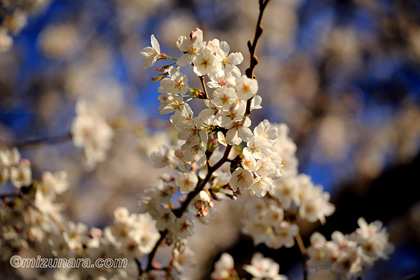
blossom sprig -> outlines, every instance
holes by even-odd
[[[249,199],[257,201],[268,194],[274,199],[278,182],[282,176],[285,161],[283,155],[287,162],[286,175],[297,176],[293,169],[297,166],[293,146],[285,135],[285,125],[277,125],[265,120],[251,130],[251,120],[248,116],[251,110],[261,108],[261,97],[257,95],[258,81],[245,75],[241,75],[236,65],[242,61],[243,57],[237,53],[230,55],[228,44],[215,39],[207,43],[203,39],[203,32],[197,28],[189,37],[181,36],[176,43],[183,54],[176,62],[177,66],[165,67],[165,77],[160,79],[159,96],[161,114],[172,114],[171,121],[178,131],[178,147],[164,147],[151,155],[156,167],[163,167],[167,166],[178,170],[173,181],[178,191],[186,196],[181,200],[178,207],[168,204],[169,196],[163,200],[159,198],[160,189],[150,190],[147,205],[152,209],[151,214],[158,222],[161,232],[160,243],[165,238],[171,242],[185,238],[193,233],[193,225],[187,213],[193,213],[207,224],[214,205],[211,198],[217,200],[223,197],[236,200],[239,195],[245,193],[245,202]],[[251,223],[244,223],[244,232],[253,236],[256,244],[263,242],[275,248],[282,246],[292,247],[299,228],[294,222],[284,220],[284,208],[272,205],[266,210],[247,213]],[[192,89],[187,86],[188,77],[181,72],[182,67],[193,66],[193,72],[200,80],[203,90]],[[196,117],[188,102],[195,98],[204,99],[205,108]],[[331,205],[329,209],[315,213],[315,219],[311,216],[309,220],[314,221],[319,218],[322,221],[334,211]],[[153,251],[149,258],[148,271],[152,269]],[[185,100],[188,87],[194,97]],[[152,36],[152,47],[158,45],[156,38]],[[208,91],[205,82],[206,77],[210,80],[207,85],[214,91]],[[155,60],[150,60],[153,65],[156,60],[158,51],[155,47]],[[313,209],[313,204],[303,210]],[[328,201],[328,196],[323,194],[324,200]],[[150,51],[150,46],[142,51]],[[251,215],[259,215],[256,219]],[[306,217],[302,210],[301,216]],[[193,207],[188,206],[193,202]]]
[[[30,185],[32,181],[32,175],[31,166],[30,162],[26,159],[22,159],[20,153],[16,147],[12,149],[0,150],[0,184],[4,183],[5,181],[10,180],[10,181],[14,187],[19,188]]]
[[[287,280],[288,278],[284,275],[279,274],[280,267],[278,263],[269,258],[264,258],[261,253],[257,253],[252,257],[250,265],[244,265],[243,269],[253,276],[251,280],[261,280],[265,279],[276,280]],[[211,280],[238,280],[240,279],[237,272],[234,267],[234,261],[231,255],[227,253],[223,253],[220,258],[215,264],[215,268],[211,275]]]
[[[208,224],[216,208],[212,200],[229,199],[236,200],[240,196],[243,203],[242,232],[252,236],[255,245],[263,243],[271,248],[292,247],[297,243],[303,255],[304,279],[307,279],[306,259],[307,253],[299,233],[298,219],[307,221],[324,223],[335,210],[328,193],[323,191],[322,187],[314,184],[309,176],[297,172],[296,144],[288,137],[288,127],[284,124],[275,124],[265,120],[251,129],[252,122],[249,116],[254,109],[260,109],[262,100],[258,93],[258,83],[253,72],[258,60],[255,55],[256,45],[262,33],[261,19],[268,0],[260,0],[260,13],[254,40],[247,43],[252,58],[245,75],[241,75],[238,66],[244,58],[240,53],[231,53],[228,43],[216,39],[206,42],[199,27],[188,36],[180,36],[176,44],[182,55],[176,59],[162,56],[156,39],[152,34],[151,41],[152,47],[146,47],[141,51],[149,68],[159,59],[172,59],[177,62],[157,69],[165,72],[152,80],[160,81],[159,94],[160,114],[171,114],[170,120],[176,129],[178,141],[176,145],[163,147],[151,157],[156,167],[168,167],[174,170],[171,175],[166,175],[170,180],[148,189],[142,203],[142,212],[150,212],[160,231],[160,237],[149,256],[145,274],[158,269],[153,260],[160,244],[178,244],[194,234],[194,215],[201,222]],[[257,279],[286,279],[278,274],[278,265],[256,254],[253,265],[245,268]],[[212,279],[240,279],[233,267],[233,260],[224,254],[223,260],[212,275]],[[191,67],[200,82],[203,89],[189,88],[187,75],[182,73],[183,67]],[[205,108],[196,115],[188,103],[194,99],[203,101]],[[179,205],[175,206],[169,201],[180,194]]]
[[[308,249],[308,253],[309,259],[308,264],[318,270],[328,269],[333,273],[339,277],[349,279],[354,276],[358,277],[367,269],[373,266],[374,262],[380,259],[388,259],[389,254],[393,253],[393,245],[389,243],[387,230],[382,227],[381,221],[376,221],[368,224],[364,218],[359,218],[358,221],[359,228],[353,233],[346,235],[338,231],[333,232],[331,236],[332,240],[328,242],[325,237],[317,232],[312,234],[310,239],[311,245]]]
[[[23,248],[29,248],[36,253],[55,257],[90,258],[93,262],[98,258],[125,258],[128,262],[126,267],[121,267],[111,270],[103,268],[74,269],[58,268],[46,277],[56,280],[59,276],[67,278],[81,278],[132,279],[139,273],[135,270],[134,275],[132,267],[136,265],[136,260],[151,252],[160,236],[155,222],[149,214],[130,214],[126,208],[122,207],[115,210],[113,223],[102,230],[94,227],[90,228],[85,224],[68,220],[63,213],[64,207],[55,200],[70,188],[67,172],[61,171],[56,173],[44,172],[40,180],[28,177],[29,184],[20,185],[15,183],[12,176],[10,180],[16,192],[8,194],[0,194],[1,202],[0,214],[2,226],[0,228],[2,255],[7,257]],[[0,151],[1,165],[0,169],[8,171],[21,161],[21,156],[18,150],[14,149]]]
[[[105,161],[107,152],[110,148],[112,139],[114,135],[114,131],[110,125],[105,120],[95,109],[94,107],[85,100],[79,100],[76,105],[76,116],[72,123],[71,134],[73,143],[76,147],[83,148],[84,154],[84,162],[86,167],[91,170],[99,163]]]
[[[152,153],[152,158],[155,166],[162,167],[169,166],[178,170],[174,181],[179,192],[186,195],[177,208],[164,201],[157,199],[157,192],[151,191],[145,204],[152,209],[151,213],[161,226],[161,237],[174,241],[184,238],[192,234],[189,216],[183,213],[194,211],[201,221],[207,222],[214,204],[211,198],[220,199],[216,194],[222,189],[227,190],[226,196],[234,200],[241,191],[230,182],[232,171],[230,167],[235,154],[231,154],[233,146],[250,141],[254,136],[250,127],[251,121],[245,114],[248,99],[255,97],[258,89],[257,81],[241,75],[236,65],[242,62],[243,56],[239,53],[228,54],[230,49],[228,44],[215,39],[207,43],[203,39],[203,32],[197,28],[189,37],[181,36],[177,42],[177,46],[184,53],[176,61],[177,66],[173,65],[157,68],[165,73],[159,75],[160,86],[158,90],[161,94],[158,98],[161,103],[159,108],[161,114],[171,114],[171,121],[178,131],[178,147],[162,147],[159,152]],[[268,176],[281,176],[280,172],[273,169],[281,167],[281,160],[276,160],[271,166],[272,158],[267,157],[263,160],[270,166],[269,170],[264,169],[262,162],[255,174],[255,178],[260,180],[264,177],[268,181],[272,180]],[[160,47],[155,37],[151,36],[152,47],[142,49],[142,55],[148,54],[145,58],[145,62],[150,68],[160,57]],[[188,78],[181,71],[182,67],[192,65],[194,74],[199,77],[203,90],[193,89],[188,86]],[[196,116],[188,103],[194,99],[203,99],[207,108]],[[257,97],[252,104],[255,109],[260,108],[261,97]],[[146,268],[146,272],[153,268],[152,261],[155,250],[149,257],[149,264]],[[210,80],[209,87],[214,89],[212,93],[207,90],[205,78]],[[263,196],[267,191],[262,190],[258,195]],[[186,230],[182,233],[179,226]],[[157,213],[165,213],[163,217]],[[161,223],[162,219],[168,224]],[[192,95],[187,95],[188,90]],[[194,207],[189,207],[191,202]]]

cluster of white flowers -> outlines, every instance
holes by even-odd
[[[387,259],[389,254],[393,252],[393,247],[388,241],[388,234],[385,228],[382,227],[382,223],[378,221],[368,224],[364,218],[359,218],[358,222],[359,228],[353,233],[349,235],[345,235],[339,231],[335,231],[331,236],[332,240],[328,242],[324,236],[317,232],[310,237],[311,245],[308,249],[309,260],[308,264],[318,270],[329,269],[339,277],[348,279],[354,276],[360,276],[364,269],[371,267],[377,259]]]
[[[242,62],[243,56],[239,53],[231,53],[228,44],[215,39],[209,42],[203,41],[203,32],[198,28],[188,36],[180,36],[176,45],[183,53],[180,58],[171,57],[161,52],[159,43],[153,34],[151,38],[151,47],[144,48],[141,53],[144,58],[144,67],[149,68],[159,60],[171,60],[175,62],[157,68],[162,74],[153,77],[153,81],[160,81],[159,109],[161,114],[172,114],[170,120],[177,130],[178,142],[174,145],[165,145],[151,155],[154,166],[159,168],[168,167],[174,170],[171,175],[163,174],[157,186],[149,188],[140,200],[141,213],[149,212],[167,243],[175,242],[175,246],[193,234],[193,213],[197,216],[200,222],[209,223],[214,211],[213,199],[235,199],[242,194],[244,213],[242,218],[243,232],[253,237],[255,244],[265,243],[269,247],[277,249],[283,246],[292,247],[299,232],[297,219],[325,223],[326,217],[331,215],[336,208],[329,201],[330,195],[322,190],[322,186],[315,186],[309,176],[297,172],[296,146],[288,135],[288,127],[284,124],[273,124],[265,119],[252,130],[249,114],[252,110],[261,108],[261,97],[257,95],[258,87],[257,81],[241,74],[237,65]],[[283,279],[278,273],[278,264],[274,264],[257,254],[253,261],[253,266],[247,266],[246,270],[254,275],[254,279]],[[216,270],[212,275],[212,279],[235,279],[232,258],[224,254],[221,261],[216,264]],[[190,80],[180,69],[186,66],[191,66],[201,83],[204,89],[190,88],[188,84]],[[194,99],[204,99],[205,108],[196,117],[188,102]],[[179,207],[173,203],[174,196],[179,197],[179,194],[186,194],[180,201]],[[171,265],[167,264],[166,269],[168,272]],[[206,84],[212,90],[207,92]]]
[[[143,212],[149,212],[156,221],[160,231],[169,230],[168,239],[178,241],[193,234],[193,221],[189,215],[176,218],[174,205],[170,201],[176,190],[183,194],[188,194],[194,191],[200,182],[205,181],[198,196],[193,199],[191,205],[186,210],[199,216],[201,222],[209,223],[214,204],[212,198],[217,194],[235,199],[238,192],[249,190],[255,195],[261,197],[274,187],[273,178],[281,176],[282,160],[275,148],[279,138],[278,129],[265,120],[252,131],[250,127],[251,121],[246,113],[248,105],[250,110],[260,108],[261,98],[257,95],[258,85],[257,81],[240,74],[238,66],[244,58],[241,53],[229,53],[230,49],[228,44],[215,39],[209,42],[203,41],[203,32],[197,28],[189,37],[181,36],[176,43],[183,54],[179,59],[161,53],[160,46],[155,36],[151,36],[151,47],[144,48],[141,53],[144,58],[144,67],[149,68],[159,59],[171,59],[177,62],[156,69],[165,72],[153,78],[160,81],[159,92],[163,94],[158,97],[161,103],[159,107],[161,114],[173,113],[170,120],[176,126],[178,143],[173,146],[164,146],[150,155],[154,166],[160,168],[167,167],[177,170],[172,176],[164,174],[165,179],[160,180],[158,186],[147,190],[147,197],[143,197],[141,201]],[[181,68],[192,64],[194,73],[202,80],[203,90],[188,87],[188,77],[180,72]],[[207,108],[201,111],[196,118],[188,102],[195,98],[203,100]],[[248,144],[239,155],[234,149],[229,153],[233,145],[239,145],[244,141]],[[209,79],[208,86],[213,92],[208,93],[204,81],[205,76]],[[222,163],[216,171],[212,168],[218,163]],[[223,149],[229,152],[224,156]]]
[[[0,53],[8,51],[12,47],[13,43],[13,39],[10,34],[16,35],[26,26],[27,22],[27,18],[28,14],[38,9],[47,4],[50,0],[25,0],[21,1],[1,0],[0,5]]]
[[[157,230],[154,222],[148,214],[132,214],[130,215],[127,209],[122,207],[115,210],[114,215],[115,219],[113,224],[105,229],[105,236],[116,248],[120,252],[131,257],[140,258],[145,254],[149,254],[153,247],[159,238],[159,234]]]
[[[298,161],[295,155],[296,146],[288,135],[288,129],[285,124],[275,125],[270,125],[268,121],[265,121],[253,130],[259,131],[260,137],[256,144],[252,145],[254,152],[257,156],[264,151],[267,151],[267,147],[262,148],[261,144],[263,140],[272,139],[273,143],[272,148],[268,150],[267,155],[282,154],[282,176],[272,180],[272,187],[268,190],[270,199],[260,200],[253,197],[244,197],[244,208],[245,212],[242,219],[243,225],[242,231],[246,234],[252,236],[255,244],[265,243],[268,247],[277,249],[283,246],[290,247],[295,244],[294,238],[298,234],[299,229],[295,222],[299,218],[312,222],[320,221],[321,223],[325,223],[325,217],[331,215],[335,209],[334,205],[329,202],[330,195],[323,191],[321,186],[315,186],[309,176],[297,173],[297,165]],[[242,161],[242,165],[246,171],[257,164],[254,158],[247,157],[248,147],[243,150],[244,157]],[[242,174],[245,172],[238,168]]]
[[[95,168],[96,164],[105,160],[107,151],[110,147],[112,138],[114,134],[113,130],[108,124],[90,104],[83,100],[79,100],[76,105],[76,112],[77,114],[72,124],[72,139],[75,146],[84,149],[85,164],[88,169]]]
[[[280,177],[283,166],[281,156],[277,151],[290,149],[276,147],[282,140],[278,127],[266,120],[260,123],[252,132],[250,128],[252,122],[248,116],[250,111],[261,108],[261,97],[257,95],[258,85],[257,81],[241,74],[237,65],[242,62],[243,56],[239,53],[230,53],[229,45],[216,39],[208,42],[203,41],[203,32],[198,28],[188,36],[180,36],[176,45],[183,53],[180,58],[173,58],[161,52],[159,43],[153,34],[151,38],[151,47],[144,48],[140,53],[144,58],[143,66],[148,68],[154,65],[157,60],[172,60],[176,62],[157,68],[164,73],[156,76],[152,79],[161,83],[158,90],[161,94],[158,98],[161,103],[159,109],[161,114],[172,114],[171,121],[177,129],[177,143],[172,146],[163,146],[151,155],[154,166],[159,168],[168,167],[175,170],[171,175],[163,175],[157,186],[148,189],[145,196],[140,198],[141,212],[149,212],[156,221],[156,226],[166,237],[167,242],[182,242],[193,233],[193,218],[188,213],[196,214],[200,222],[209,223],[214,209],[213,199],[226,198],[235,199],[242,192],[246,191],[251,196],[263,197],[275,187],[274,179]],[[181,73],[181,67],[191,66],[203,85],[203,90],[189,87],[187,74]],[[177,208],[171,201],[177,190],[182,194],[197,193],[190,199],[181,200],[181,205]],[[196,116],[188,103],[194,99],[204,99],[205,108]],[[212,91],[207,92],[206,84]],[[184,203],[191,203],[182,208]]]
[[[64,207],[56,201],[57,196],[63,194],[69,187],[67,172],[62,171],[56,173],[44,172],[40,181],[32,180],[29,160],[20,160],[20,152],[15,148],[13,149],[0,151],[2,178],[9,176],[13,185],[18,188],[18,192],[8,195],[1,195],[3,206],[0,210],[0,215],[2,219],[0,246],[2,250],[2,258],[6,259],[20,250],[29,248],[39,254],[59,257],[90,258],[93,262],[98,258],[128,258],[128,267],[111,270],[103,268],[87,269],[80,268],[74,269],[59,268],[42,279],[59,279],[59,274],[66,279],[132,279],[139,275],[135,259],[138,259],[151,252],[160,236],[154,220],[147,214],[130,214],[126,208],[117,208],[114,213],[114,222],[103,230],[96,228],[90,228],[82,223],[77,223],[67,220],[63,214]],[[15,174],[14,169],[23,161],[28,165],[23,166],[28,169],[18,178],[8,174]],[[174,264],[181,270],[180,260],[184,257],[185,250],[178,248],[178,257]],[[25,191],[21,188],[25,186]]]
[[[278,130],[266,120],[256,127],[253,134],[250,128],[251,121],[246,114],[247,101],[251,99],[250,109],[260,109],[261,98],[256,93],[258,89],[257,81],[240,74],[239,68],[235,65],[242,63],[243,57],[240,53],[229,53],[229,45],[216,39],[209,42],[203,41],[203,33],[199,28],[190,33],[190,39],[182,35],[177,42],[177,46],[184,54],[178,59],[170,57],[160,52],[160,46],[155,37],[151,36],[152,46],[145,48],[141,53],[145,59],[145,66],[150,67],[159,59],[171,59],[176,60],[176,66],[171,64],[158,69],[164,69],[158,91],[164,93],[158,97],[161,103],[159,109],[162,114],[173,113],[171,120],[178,130],[178,139],[183,141],[180,148],[176,150],[169,147],[163,147],[151,156],[155,166],[160,167],[168,166],[172,168],[176,166],[183,170],[176,181],[182,193],[187,193],[193,190],[197,181],[197,177],[185,168],[194,164],[199,168],[203,168],[208,160],[215,161],[205,155],[207,150],[218,154],[216,146],[238,145],[245,141],[247,145],[243,152],[244,158],[243,162],[233,173],[230,179],[230,187],[235,191],[249,189],[257,196],[263,196],[274,187],[272,178],[281,176],[282,160],[279,154],[275,151],[274,146],[278,137]],[[206,89],[202,90],[189,88],[187,76],[180,72],[180,68],[189,65],[193,65],[194,73],[203,79],[205,75],[209,79],[208,86],[215,89],[209,97]],[[206,107],[196,118],[188,102],[194,98],[206,99],[205,103]]]
[[[329,202],[330,197],[329,193],[323,191],[322,186],[315,186],[308,175],[300,174],[296,176],[290,176],[285,180],[276,180],[276,189],[272,192],[272,196],[279,200],[283,208],[288,211],[296,211],[300,217],[310,222],[315,222],[319,220],[321,223],[325,223],[325,217],[331,215],[335,210],[334,205]]]
[[[19,188],[23,186],[30,186],[32,178],[31,165],[29,161],[25,159],[21,159],[21,156],[17,148],[14,148],[10,150],[0,150],[0,184],[1,184],[9,179],[14,187]]]
[[[265,196],[267,192],[273,190],[275,186],[273,179],[280,177],[283,166],[282,159],[276,149],[276,146],[279,139],[279,132],[277,126],[272,124],[267,120],[263,120],[254,130],[253,136],[242,151],[242,156],[241,167],[239,167],[233,172],[230,184],[235,190],[238,188],[242,190],[249,189],[257,196],[261,197]]]
[[[269,258],[264,258],[261,253],[255,253],[251,260],[251,265],[244,265],[243,269],[253,276],[252,280],[287,280],[287,277],[279,274],[280,267],[278,263]],[[215,268],[211,275],[211,279],[216,280],[222,280],[239,279],[238,275],[234,267],[234,261],[231,255],[227,253],[223,253],[219,260],[215,264]]]
[[[255,245],[262,243],[264,243],[271,248],[277,249],[283,246],[287,247],[291,247],[295,244],[294,239],[298,232],[299,231],[298,226],[291,221],[286,220],[285,217],[283,208],[277,206],[270,201],[254,198],[245,199],[245,212],[242,221],[243,225],[242,232],[251,236],[252,236]]]
[[[62,268],[58,269],[51,275],[51,279],[57,279],[58,274],[63,274],[65,279],[84,279],[88,278],[99,279],[135,279],[138,275],[138,268],[135,260],[140,258],[149,253],[159,238],[159,234],[156,228],[155,223],[148,214],[130,214],[126,208],[120,207],[114,211],[114,222],[103,230],[96,228],[89,228],[83,223],[75,223],[63,220],[62,223],[65,228],[62,234],[52,239],[53,250],[56,256],[65,257],[71,256],[77,258],[90,258],[93,262],[99,258],[126,258],[128,262],[128,267],[112,269],[113,270],[98,267],[86,269],[82,267],[77,269],[67,270]]]

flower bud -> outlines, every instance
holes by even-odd
[[[153,76],[151,80],[154,82],[160,81],[161,80],[167,76],[168,76],[168,73],[162,73],[164,74],[159,74],[155,76]]]

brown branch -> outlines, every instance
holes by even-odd
[[[166,237],[168,233],[168,230],[163,230],[165,231],[160,232],[160,236],[161,235],[159,239],[156,243],[150,254],[149,254],[147,267],[146,268],[146,272],[147,272],[153,269],[153,261],[155,254],[156,256],[157,250],[158,248],[163,241]],[[142,271],[138,271],[141,273],[142,273]]]
[[[204,79],[204,76],[199,76],[201,84],[202,85],[205,96],[205,99],[209,99],[209,98],[206,87]]]
[[[228,157],[233,146],[229,144],[226,148],[224,153],[222,157],[215,165],[208,168],[208,172],[204,180],[198,182],[194,190],[188,194],[186,199],[181,203],[180,207],[173,211],[177,218],[181,218],[185,212],[189,204],[199,192],[203,190],[205,186],[210,179],[214,172],[226,162],[228,161]],[[158,248],[163,241],[166,237],[168,233],[168,229],[160,233],[161,236],[155,245],[148,258],[148,264],[146,270],[146,272],[150,271],[153,267],[153,260]]]
[[[253,41],[248,41],[248,47],[250,54],[250,66],[245,72],[248,78],[253,79],[255,78],[253,73],[255,68],[258,63],[258,59],[255,53],[258,41],[262,34],[263,30],[262,24],[261,23],[264,11],[269,1],[270,0],[259,0],[259,10],[260,10],[255,33]],[[247,101],[247,105],[246,109],[245,116],[248,116],[251,112],[251,105],[253,97]]]
[[[37,139],[19,142],[9,142],[4,144],[11,147],[17,147],[18,149],[35,147],[41,145],[47,144],[50,145],[55,144],[59,144],[68,141],[72,139],[72,135],[71,132],[67,132],[63,134],[56,136]]]
[[[307,259],[307,251],[304,245],[301,235],[298,233],[295,237],[297,244],[302,255],[302,261],[303,279],[306,280],[308,279],[308,271],[306,263]]]
[[[200,191],[204,189],[204,187],[211,177],[214,172],[215,171],[227,161],[228,157],[229,154],[233,146],[232,145],[228,145],[225,150],[223,157],[213,166],[208,169],[208,172],[204,180],[203,180],[199,182],[194,190],[188,194],[187,198],[183,202],[180,207],[174,211],[174,213],[178,218],[182,217],[182,216],[189,204],[192,200]]]

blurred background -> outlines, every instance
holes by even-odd
[[[299,171],[310,175],[315,183],[323,185],[331,194],[337,210],[324,226],[312,223],[300,229],[306,245],[311,232],[318,229],[329,238],[334,229],[349,233],[357,227],[357,217],[364,216],[368,222],[380,219],[388,226],[396,250],[388,261],[382,261],[365,275],[362,279],[406,279],[420,272],[420,181],[418,177],[420,168],[420,2],[405,0],[271,0],[263,19],[264,32],[257,48],[259,63],[256,69],[263,109],[255,111],[251,116],[254,125],[263,119],[286,123],[298,148]],[[16,20],[23,28],[8,38],[0,27],[0,90],[0,146],[63,135],[69,132],[75,113],[75,102],[82,97],[94,103],[108,121],[120,121],[131,124],[129,128],[117,130],[106,162],[100,164],[91,172],[83,168],[80,150],[69,141],[21,146],[22,155],[32,161],[34,178],[39,178],[42,171],[68,171],[71,189],[61,198],[70,219],[99,227],[109,225],[115,207],[125,206],[135,213],[138,207],[135,197],[146,187],[154,184],[155,180],[163,171],[152,168],[147,156],[165,142],[169,119],[168,115],[159,116],[158,84],[150,81],[155,72],[142,69],[140,50],[150,44],[150,35],[154,34],[161,44],[161,51],[172,56],[180,56],[175,44],[179,35],[187,35],[197,27],[203,29],[205,41],[217,38],[228,42],[232,52],[241,51],[244,56],[241,71],[250,66],[246,43],[253,38],[258,14],[258,0],[88,0],[38,1]],[[260,251],[279,262],[281,273],[294,280],[301,276],[300,255],[296,248],[274,251],[262,246],[254,248],[251,239],[240,234],[237,219],[232,213],[230,203],[219,203],[219,213],[214,220],[213,230],[198,225],[197,236],[192,242],[201,263],[195,270],[196,279],[209,275],[215,258],[226,250],[236,258],[238,267],[250,261],[253,252]],[[0,0],[0,21],[4,27],[14,11],[8,7],[12,1]],[[218,244],[210,248],[201,242],[203,238],[213,239]],[[8,51],[5,37],[13,40],[13,44]],[[189,85],[199,87],[199,79]],[[321,275],[312,279],[326,279]]]

